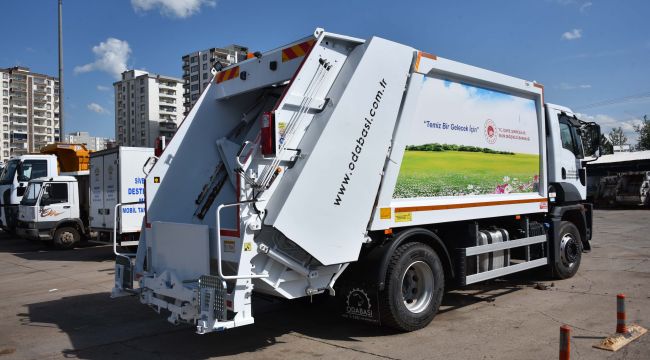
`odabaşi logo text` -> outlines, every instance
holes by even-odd
[[[487,119],[484,126],[484,135],[486,140],[489,144],[493,144],[496,142],[497,138],[497,128],[495,124],[491,119]]]
[[[353,318],[373,318],[373,313],[371,306],[370,299],[367,294],[364,290],[358,288],[354,288],[348,293],[346,301],[346,314]]]

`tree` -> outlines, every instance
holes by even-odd
[[[601,134],[600,139],[600,145],[602,150],[602,154],[601,155],[613,154],[613,146],[612,144],[607,137],[603,134]]]
[[[637,150],[650,150],[650,120],[647,115],[644,115],[642,123],[634,126],[634,130],[638,135]]]
[[[610,132],[609,135],[609,139],[613,146],[619,146],[627,144],[628,139],[627,138],[624,133],[621,126],[617,128],[613,128]]]

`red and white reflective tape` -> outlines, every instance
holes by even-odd
[[[562,325],[560,328],[560,337],[559,360],[570,360],[570,348],[571,330],[570,326],[566,325]]]
[[[628,331],[626,324],[625,301],[625,294],[617,294],[617,318],[616,333],[626,334]]]

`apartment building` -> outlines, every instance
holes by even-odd
[[[187,115],[192,107],[196,102],[202,92],[207,86],[212,76],[211,70],[218,61],[225,67],[231,64],[245,59],[248,49],[240,45],[234,44],[223,48],[212,48],[205,50],[193,52],[182,57],[183,65],[183,72],[184,90],[183,94],[184,100],[183,104],[184,108],[184,115]]]
[[[183,81],[177,78],[149,73],[141,70],[129,70],[122,73],[122,79],[114,83],[115,99],[115,127],[116,141],[118,145],[142,147],[154,147],[157,138],[161,136],[172,137],[183,118],[183,109],[182,105],[183,97]]]
[[[0,161],[6,162],[11,156],[39,152],[40,148],[50,143],[59,141],[59,98],[58,79],[52,76],[31,72],[29,68],[20,66],[8,68],[0,68],[0,91],[2,124],[0,146]]]
[[[72,132],[67,135],[64,139],[65,142],[73,144],[85,144],[87,149],[93,151],[98,151],[106,149],[108,144],[113,140],[107,139],[109,138],[90,136],[89,132]]]

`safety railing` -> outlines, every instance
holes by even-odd
[[[221,229],[220,214],[221,210],[228,207],[232,207],[255,202],[255,200],[247,200],[244,201],[226,204],[222,204],[218,206],[216,213],[216,227],[217,249],[217,253],[218,275],[223,279],[227,280],[246,279],[267,278],[270,276],[267,274],[262,274],[258,275],[254,274],[248,275],[224,275],[222,267],[222,252]]]

